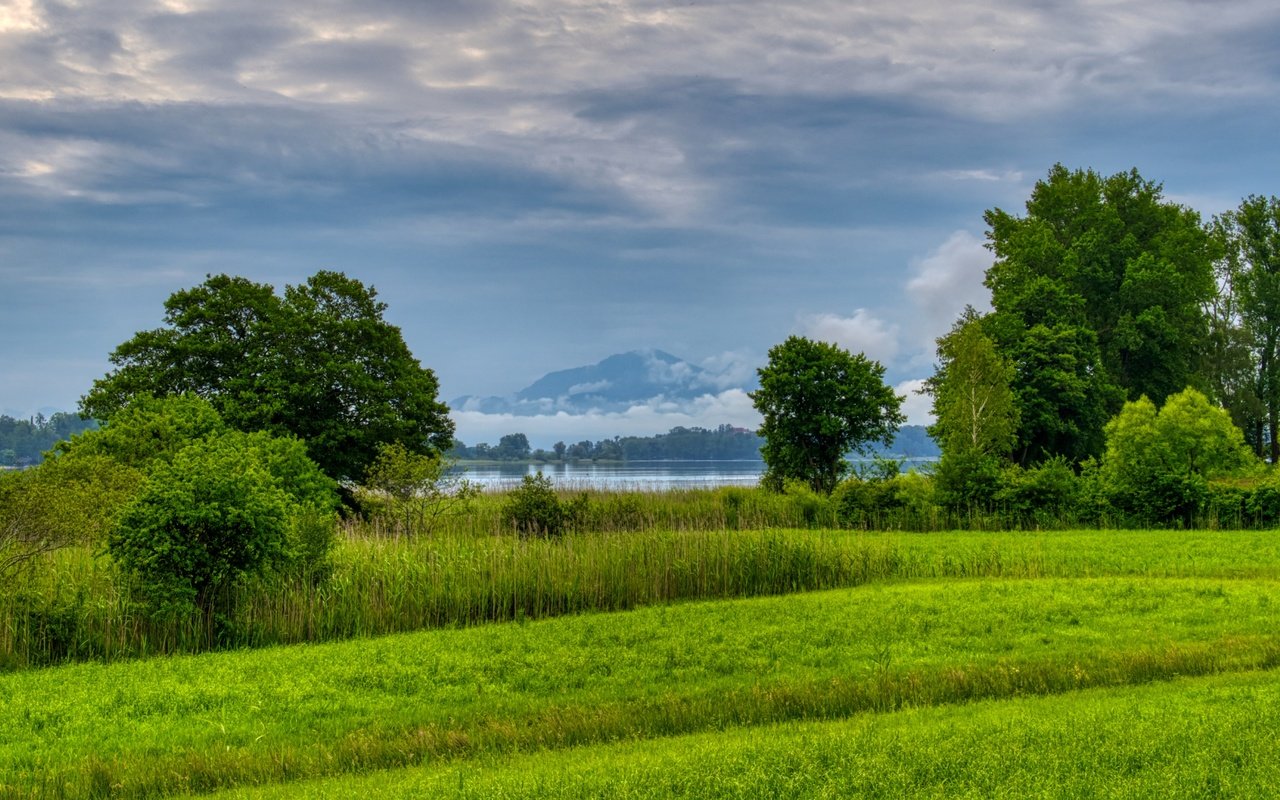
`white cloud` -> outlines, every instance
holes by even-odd
[[[904,289],[917,312],[912,330],[912,347],[919,350],[914,359],[918,362],[932,363],[936,338],[948,331],[967,304],[981,311],[990,310],[989,291],[983,284],[985,272],[992,262],[992,255],[974,234],[962,230],[955,232],[936,249],[913,265],[913,275]]]
[[[454,410],[451,415],[456,425],[456,437],[469,444],[483,442],[496,443],[502,435],[519,432],[526,433],[534,447],[548,448],[557,441],[573,442],[585,439],[596,440],[628,435],[647,436],[665,433],[675,426],[713,428],[722,424],[755,429],[762,421],[746,393],[738,388],[715,394],[709,394],[679,405],[659,397],[621,412],[593,412],[585,414],[560,413],[534,416],[522,416],[510,414],[486,414],[476,411]]]
[[[850,318],[831,313],[812,314],[801,317],[799,327],[802,334],[810,338],[839,345],[853,353],[863,353],[869,358],[884,364],[891,362],[899,353],[899,329],[897,325],[888,323],[860,307]]]
[[[705,358],[698,364],[707,372],[706,381],[720,389],[753,385],[757,379],[757,369],[765,363],[767,359],[761,355],[745,351],[727,351]]]
[[[932,399],[929,395],[918,394],[920,390],[924,385],[924,379],[913,379],[898,383],[894,388],[895,393],[905,397],[901,409],[908,419],[906,424],[915,425],[931,425],[935,420],[931,411]]]
[[[568,388],[567,394],[571,396],[581,394],[588,394],[598,392],[612,386],[612,382],[608,380],[600,380],[598,381],[576,384]]]

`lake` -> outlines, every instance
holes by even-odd
[[[657,490],[683,488],[708,488],[722,486],[755,486],[765,468],[762,461],[743,460],[739,461],[632,461],[621,463],[597,464],[589,462],[535,465],[518,464],[465,467],[465,477],[487,491],[512,488],[520,483],[523,476],[541,471],[557,486],[575,488]]]
[[[660,490],[684,488],[711,488],[723,486],[756,486],[764,470],[764,463],[758,460],[694,461],[634,461],[604,464],[587,462],[542,465],[512,464],[465,467],[465,477],[488,492],[516,487],[525,475],[543,472],[557,487],[629,490]],[[905,459],[902,463],[903,470],[931,463],[933,459]]]

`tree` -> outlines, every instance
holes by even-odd
[[[197,439],[225,432],[228,426],[209,401],[192,394],[183,394],[160,398],[144,393],[133,396],[96,430],[87,431],[58,444],[55,449],[57,457],[97,455],[111,458],[124,465],[144,470],[155,460],[171,460],[176,453]]]
[[[765,440],[760,452],[766,464],[766,481],[777,486],[790,479],[806,482],[816,491],[829,494],[849,469],[844,456],[851,451],[865,452],[866,445],[877,440],[889,444],[905,418],[900,412],[901,400],[883,380],[884,367],[860,354],[854,355],[834,345],[793,336],[769,351],[769,363],[758,371],[761,388],[749,394],[764,420],[759,432]]]
[[[986,276],[994,310],[986,329],[1002,355],[1013,364],[1020,425],[1015,453],[1024,464],[1063,454],[1075,462],[1101,451],[1101,427],[1125,400],[1145,395],[1159,402],[1186,386],[1206,384],[1202,371],[1209,330],[1204,308],[1214,294],[1215,243],[1195,212],[1163,199],[1161,185],[1143,179],[1135,170],[1106,177],[1057,165],[1035,186],[1022,218],[997,209],[987,211],[988,245],[997,258]],[[1053,372],[1048,380],[1035,380],[1045,366]]]
[[[366,494],[364,504],[375,508],[374,517],[386,522],[397,534],[409,536],[429,534],[441,519],[461,512],[479,492],[478,487],[449,471],[450,464],[441,456],[411,453],[400,443],[386,443],[380,449],[379,456],[370,467],[365,480]]]
[[[967,307],[950,332],[937,340],[938,365],[934,375],[926,381],[923,391],[932,395],[935,424],[929,427],[929,433],[945,453],[972,452],[1002,458],[1008,455],[1014,444],[1017,428],[1017,409],[1011,384],[1014,378],[1014,369],[996,350],[994,342],[982,331],[982,317],[971,307]]]
[[[1242,337],[1252,352],[1253,386],[1232,405],[1247,408],[1250,399],[1255,398],[1262,412],[1252,420],[1256,427],[1252,438],[1259,454],[1265,441],[1269,443],[1271,463],[1280,462],[1280,198],[1252,196],[1243,201],[1237,210],[1223,215],[1217,221],[1226,246],[1225,268],[1227,281],[1233,292]]]
[[[506,460],[527,460],[530,454],[531,447],[526,435],[522,433],[515,433],[502,436],[497,447],[497,457]]]
[[[1235,427],[1226,411],[1213,405],[1205,395],[1194,389],[1190,388],[1169,397],[1161,409],[1145,396],[1125,404],[1119,414],[1106,425],[1106,449],[1103,461],[1103,474],[1119,507],[1142,518],[1155,521],[1179,519],[1187,522],[1203,501],[1208,479],[1239,471],[1255,463],[1239,429]]]
[[[942,449],[942,457],[935,473],[939,498],[943,505],[953,508],[975,508],[989,505],[1000,487],[1001,469],[1014,444],[1017,430],[1018,412],[1011,384],[1015,376],[1012,366],[996,351],[994,343],[982,330],[983,318],[971,307],[967,307],[950,332],[937,340],[938,365],[934,376],[927,380],[923,391],[932,395],[935,421],[928,431]]]
[[[229,426],[241,430],[294,435],[304,441],[312,458],[335,480],[359,480],[384,442],[399,442],[416,454],[440,452],[451,446],[453,430],[446,406],[437,399],[438,379],[411,355],[398,328],[384,321],[385,304],[376,300],[376,290],[337,272],[321,271],[278,296],[271,286],[225,275],[210,276],[201,286],[175,293],[165,303],[165,327],[139,333],[115,349],[110,358],[115,369],[96,382],[81,402],[81,413],[105,419],[140,395],[171,396],[189,392],[209,400]]]

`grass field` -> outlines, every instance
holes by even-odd
[[[551,608],[547,619],[480,624],[334,642],[27,670],[0,676],[0,797],[147,797],[260,787],[263,795],[404,797],[451,792],[466,796],[844,796],[857,790],[878,796],[979,794],[1246,796],[1276,777],[1271,731],[1280,708],[1273,669],[1280,664],[1280,578],[1274,533],[869,534],[780,532],[722,534],[720,548],[777,540],[812,548],[839,563],[878,565],[844,575],[851,587],[817,590],[801,582],[774,586],[767,595],[666,603],[680,596],[649,595],[633,609]],[[541,573],[547,587],[589,571],[589,550],[621,580],[647,585],[664,575],[707,571],[671,557],[637,560],[634,541],[605,537],[593,543],[566,541],[558,555],[527,542],[541,564],[577,563]],[[347,557],[368,564],[369,555],[354,549]],[[626,555],[607,556],[610,541]]]
[[[423,767],[378,771],[367,776],[324,779],[218,793],[219,800],[283,800],[292,798],[390,800],[424,797],[456,798],[886,798],[1097,797],[1182,799],[1272,797],[1280,781],[1280,684],[1271,673],[1254,672],[1123,688],[1075,691],[1056,696],[983,701],[961,706],[911,708],[891,714],[865,714],[834,722],[784,723],[681,736],[451,762]]]

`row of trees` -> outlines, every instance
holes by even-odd
[[[19,419],[0,414],[0,466],[16,466],[23,467],[40,463],[44,452],[53,447],[57,442],[65,440],[76,434],[96,427],[96,421],[83,419],[78,414],[59,412],[47,417],[39,413],[29,419]]]
[[[997,209],[987,212],[988,244],[996,259],[985,275],[993,309],[984,315],[968,308],[938,343],[938,368],[924,389],[932,395],[936,423],[930,430],[944,452],[937,473],[939,488],[955,502],[991,503],[999,472],[1011,463],[1028,469],[1055,459],[1079,471],[1101,466],[1116,497],[1142,498],[1159,486],[1196,494],[1187,483],[1248,468],[1239,458],[1169,458],[1153,455],[1174,440],[1235,453],[1238,438],[1257,456],[1280,457],[1276,425],[1280,407],[1280,374],[1275,361],[1280,329],[1280,200],[1249,197],[1238,208],[1204,223],[1196,213],[1163,198],[1162,187],[1132,171],[1104,177],[1090,170],[1070,171],[1059,165],[1035,186],[1022,217]],[[1147,463],[1137,481],[1125,463]]]
[[[520,433],[504,435],[497,446],[480,443],[470,447],[460,442],[455,443],[449,455],[461,459],[519,461],[580,461],[591,460],[628,461],[651,460],[759,460],[762,441],[754,431],[723,424],[714,429],[677,426],[666,433],[648,437],[628,436],[596,441],[584,440],[571,444],[557,442],[550,451],[531,448],[526,436]]]
[[[1021,217],[997,208],[985,213],[993,262],[985,276],[993,310],[982,314],[969,307],[938,342],[936,372],[926,383],[936,421],[929,431],[943,452],[935,477],[940,494],[951,505],[991,504],[1008,466],[1029,470],[1052,462],[1075,472],[1094,470],[1105,477],[1119,504],[1151,501],[1155,485],[1195,495],[1194,482],[1250,467],[1241,452],[1280,459],[1280,199],[1254,196],[1205,224],[1195,212],[1164,198],[1162,186],[1131,171],[1108,176],[1056,166],[1035,186]],[[829,493],[848,470],[843,453],[891,438],[901,421],[900,402],[883,382],[883,366],[829,345],[794,337],[772,350],[753,401],[764,416],[765,458],[771,483],[799,479]]]

